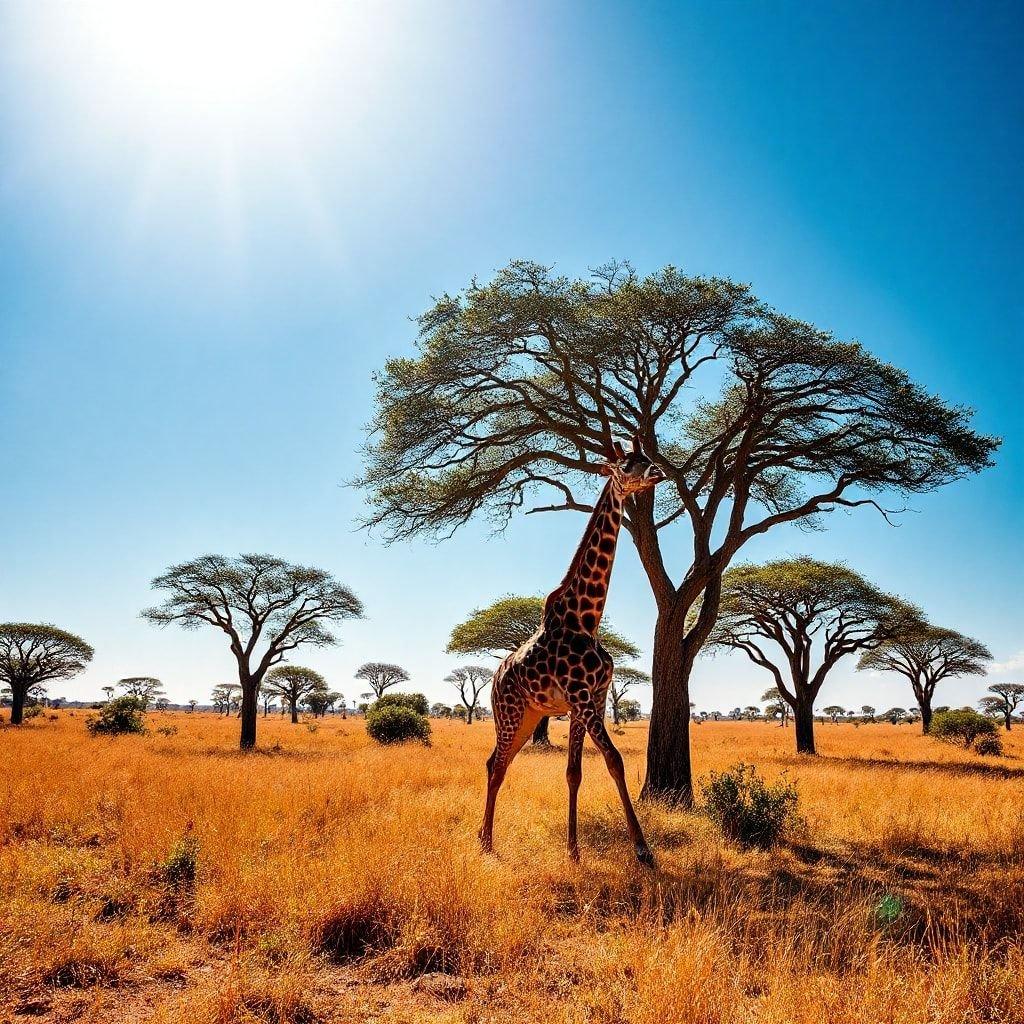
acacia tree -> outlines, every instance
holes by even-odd
[[[176,621],[187,630],[209,625],[226,633],[236,662],[242,695],[240,748],[246,750],[255,747],[259,689],[268,670],[299,646],[325,647],[337,641],[327,625],[362,615],[362,604],[353,592],[321,569],[291,564],[270,555],[246,554],[233,558],[210,554],[172,567],[151,582],[154,589],[167,593],[163,604],[143,611],[142,616],[160,627]]]
[[[778,687],[771,687],[762,694],[761,701],[767,703],[765,711],[766,715],[772,717],[778,716],[780,720],[780,727],[787,727],[790,715],[790,705],[783,699]]]
[[[298,707],[312,691],[328,692],[328,684],[321,674],[312,669],[294,665],[282,665],[270,670],[264,681],[264,690],[269,696],[280,698],[283,711],[286,706],[290,712],[292,724],[298,724]]]
[[[483,608],[475,609],[467,619],[453,628],[447,648],[447,653],[478,656],[487,655],[500,659],[516,650],[541,628],[545,598],[538,596],[524,596],[508,595]],[[606,615],[598,629],[598,639],[617,665],[625,660],[637,658],[641,652],[637,647],[611,627]],[[536,745],[548,745],[549,717],[544,717],[537,724],[531,741]]]
[[[837,724],[839,717],[845,715],[846,711],[842,706],[836,705],[829,705],[824,708],[823,712],[830,717],[833,724]]]
[[[472,724],[473,718],[477,711],[480,696],[492,680],[493,672],[481,666],[469,665],[457,668],[445,677],[445,681],[453,685],[461,698],[462,704],[466,710],[466,725]]]
[[[615,665],[608,693],[614,725],[619,725],[626,720],[624,712],[624,703],[627,699],[626,694],[634,685],[649,685],[651,681],[650,675],[643,670],[630,666],[623,666]]]
[[[190,699],[187,703],[189,713],[194,713],[199,701],[195,699]]]
[[[485,285],[474,280],[460,295],[444,295],[420,317],[416,356],[389,360],[380,374],[362,484],[371,505],[364,525],[381,528],[390,541],[428,534],[446,536],[477,514],[489,515],[499,529],[518,511],[591,510],[606,452],[615,436],[638,436],[644,450],[667,475],[668,485],[627,500],[624,520],[649,580],[657,607],[653,657],[653,700],[644,795],[689,805],[693,801],[689,744],[689,680],[693,665],[717,618],[722,574],[745,543],[782,523],[808,524],[836,507],[872,506],[887,515],[881,493],[925,493],[988,466],[999,441],[970,430],[971,412],[922,391],[905,373],[873,357],[861,347],[764,307],[745,286],[723,279],[687,276],[671,266],[642,279],[627,265],[609,264],[584,281],[555,276],[539,264],[516,260]],[[671,571],[661,537],[670,528],[687,530],[691,552],[683,571]],[[690,615],[702,595],[701,615]]]
[[[0,682],[9,688],[11,705],[10,725],[22,725],[26,701],[44,695],[47,682],[72,677],[82,671],[93,658],[94,649],[80,637],[50,624],[0,623]]]
[[[920,711],[923,733],[929,733],[933,713],[932,702],[936,686],[943,679],[968,675],[985,675],[985,662],[991,661],[992,655],[985,645],[954,630],[934,626],[924,621],[910,621],[906,630],[886,641],[878,647],[863,654],[858,663],[858,668],[899,673],[909,680]]]
[[[162,682],[156,677],[127,677],[118,680],[116,685],[124,690],[125,694],[137,698],[141,703],[143,711],[147,710],[150,704],[155,702],[164,695]]]
[[[234,683],[224,683],[213,686],[211,697],[211,701],[216,711],[224,713],[225,717],[230,717],[232,711],[237,705],[237,694],[240,689],[239,685]]]
[[[907,717],[907,710],[899,707],[893,707],[884,712],[882,717],[893,725],[897,725]]]
[[[362,665],[356,672],[354,678],[364,681],[369,685],[373,695],[378,700],[388,688],[409,681],[410,677],[409,673],[402,667],[394,664],[370,662]]]
[[[828,674],[844,656],[876,647],[917,614],[911,606],[877,589],[848,567],[802,558],[776,560],[762,565],[739,565],[728,570],[723,577],[718,621],[708,639],[709,648],[739,650],[771,674],[780,695],[793,709],[798,752],[814,754],[813,705]],[[773,650],[778,663],[768,655]]]
[[[302,701],[303,704],[315,718],[324,717],[340,696],[340,694],[325,687],[314,687],[307,692]]]
[[[1017,708],[1024,700],[1024,685],[1012,683],[996,683],[989,686],[988,690],[993,696],[983,696],[979,703],[985,713],[999,716],[1003,718],[1006,731],[1010,731],[1012,726],[1012,717]]]
[[[862,705],[861,710],[862,714],[866,720],[873,723],[875,720],[875,714],[876,710],[873,706],[867,705]]]

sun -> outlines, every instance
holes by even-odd
[[[161,117],[219,121],[248,118],[302,94],[321,69],[328,32],[344,5],[286,0],[93,0],[64,7],[67,34],[88,66],[93,85],[117,101]]]

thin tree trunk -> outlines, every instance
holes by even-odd
[[[549,717],[543,717],[538,723],[533,733],[532,740],[532,744],[536,746],[550,746],[549,731]]]
[[[663,801],[686,809],[693,805],[693,789],[689,737],[690,721],[689,680],[697,650],[684,650],[684,617],[681,604],[659,615],[655,631],[652,672],[653,684],[653,698],[648,745],[646,778],[641,795],[642,799]]]
[[[794,714],[797,753],[816,754],[814,732],[813,698],[801,698],[798,693],[796,706]]]
[[[240,710],[241,728],[240,748],[244,751],[253,749],[256,744],[258,709],[258,701],[259,681],[248,677],[241,677],[242,693],[242,698]]]

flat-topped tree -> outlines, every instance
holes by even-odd
[[[122,689],[126,695],[136,697],[142,704],[144,711],[164,695],[163,684],[157,677],[128,677],[118,680],[116,685]]]
[[[766,702],[765,715],[773,718],[777,715],[780,719],[780,727],[785,727],[788,723],[791,711],[790,705],[783,699],[778,687],[770,687],[762,694],[761,701]]]
[[[909,604],[880,591],[844,565],[825,563],[804,557],[730,568],[723,576],[718,619],[708,641],[709,647],[742,651],[756,664],[770,673],[781,698],[793,709],[798,753],[815,754],[813,705],[829,673],[844,656],[876,647],[918,614]],[[702,614],[698,604],[693,614]]]
[[[936,686],[944,679],[972,675],[985,675],[986,663],[992,660],[992,655],[985,645],[954,630],[934,626],[926,622],[910,620],[904,631],[862,655],[857,668],[898,673],[908,678],[919,707],[923,733],[928,733],[933,715],[932,702]]]
[[[611,708],[613,724],[620,725],[623,721],[632,719],[626,719],[624,704],[630,699],[625,696],[631,688],[637,685],[650,685],[652,677],[646,672],[633,666],[623,665],[616,665],[613,671],[612,679],[609,687],[608,698]]]
[[[47,682],[70,678],[84,670],[93,657],[94,649],[80,637],[50,624],[4,623],[0,625],[0,683],[9,688],[11,705],[10,725],[22,725],[26,701],[44,695]]]
[[[452,684],[461,697],[462,703],[466,710],[466,725],[472,724],[473,718],[477,711],[481,694],[492,681],[493,671],[481,666],[468,665],[457,668],[446,677],[445,681]]]
[[[467,619],[452,629],[447,648],[447,653],[477,656],[486,655],[500,659],[515,651],[541,628],[545,597],[508,595],[485,607],[474,610]],[[598,628],[598,640],[617,664],[638,657],[641,650],[613,629],[606,615]],[[537,745],[549,744],[548,733],[549,718],[545,717],[538,723],[531,741]]]
[[[382,528],[390,540],[429,534],[445,536],[478,514],[489,515],[500,529],[520,509],[591,511],[589,476],[598,476],[611,440],[638,435],[643,449],[667,475],[670,484],[627,501],[624,520],[649,579],[658,610],[653,653],[653,696],[645,795],[687,804],[693,801],[689,744],[689,677],[698,652],[715,624],[722,574],[746,542],[783,523],[806,523],[832,509],[869,505],[882,511],[883,493],[925,493],[989,466],[998,441],[970,430],[971,412],[922,391],[905,373],[869,355],[862,347],[765,308],[745,286],[723,279],[688,276],[671,267],[641,279],[626,265],[608,265],[585,281],[558,277],[536,263],[517,260],[485,284],[474,281],[459,295],[445,295],[420,317],[416,356],[390,360],[377,378],[376,410],[362,478],[371,506],[365,525]],[[666,563],[663,530],[686,530],[691,551],[685,571],[673,574]],[[689,615],[703,594],[702,615]]]
[[[1024,703],[1024,684],[1008,683],[994,683],[987,688],[990,694],[982,697],[978,704],[986,714],[1002,717],[1007,731],[1011,730],[1013,716],[1018,706]]]
[[[242,695],[240,748],[246,750],[255,747],[258,713],[258,694],[265,675],[291,651],[301,646],[325,647],[337,641],[329,626],[363,614],[362,604],[352,591],[319,568],[291,564],[270,555],[247,554],[232,558],[210,554],[172,567],[152,581],[153,588],[166,594],[163,604],[143,611],[143,617],[162,627],[175,621],[188,630],[210,625],[221,630],[228,638],[237,666]]]
[[[288,707],[293,725],[298,723],[298,710],[301,703],[314,691],[320,691],[321,694],[329,692],[328,684],[321,674],[312,669],[294,665],[280,665],[270,670],[264,680],[263,690],[270,699],[279,698],[283,708]]]
[[[409,681],[410,677],[409,673],[403,667],[389,663],[382,663],[371,662],[362,664],[353,677],[363,681],[369,685],[373,695],[378,701],[386,690],[396,685]]]

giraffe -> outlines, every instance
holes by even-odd
[[[587,733],[602,754],[621,799],[629,835],[640,863],[653,867],[653,858],[630,800],[622,760],[604,725],[605,702],[613,671],[613,661],[596,638],[603,613],[626,498],[649,489],[665,479],[665,475],[642,451],[636,438],[628,452],[615,442],[601,473],[610,477],[598,500],[562,583],[546,598],[542,622],[538,632],[504,660],[493,677],[491,702],[497,743],[487,763],[487,795],[480,841],[484,852],[491,852],[495,801],[509,765],[533,731],[540,717],[570,714],[569,754],[566,775],[569,796],[567,850],[573,860],[580,859],[577,837],[577,795],[582,776],[582,747]]]

